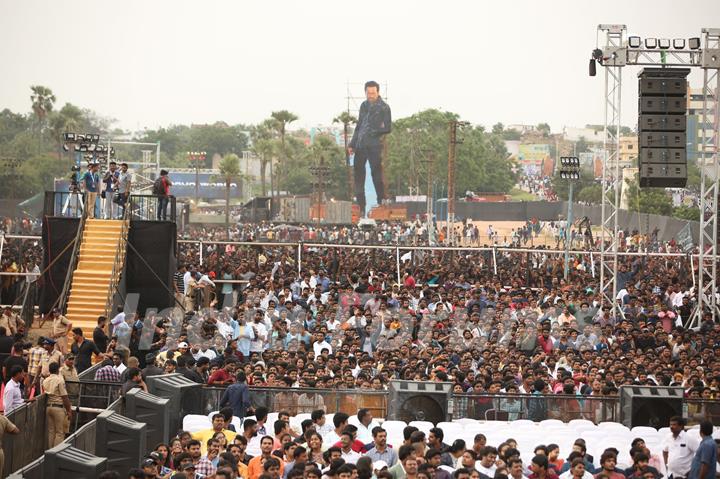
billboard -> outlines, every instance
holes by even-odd
[[[541,173],[543,164],[545,160],[550,158],[550,145],[546,144],[521,144],[518,148],[518,152],[517,156],[519,165],[526,174],[531,175],[537,175]]]
[[[199,173],[198,177],[199,181],[199,197],[205,199],[224,199],[226,187],[222,178],[217,173]],[[173,184],[170,189],[170,193],[176,197],[181,198],[195,198],[195,192],[196,174],[188,172],[171,172],[169,176]],[[236,181],[230,183],[230,198],[240,198],[242,191],[241,184]]]

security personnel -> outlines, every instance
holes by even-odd
[[[61,313],[59,309],[56,308],[52,310],[53,323],[52,324],[52,338],[56,341],[58,350],[63,354],[68,353],[68,336],[72,328],[72,323],[63,315]]]
[[[40,371],[41,378],[46,378],[50,374],[49,369],[49,365],[53,363],[62,364],[63,360],[63,355],[56,347],[56,341],[50,338],[45,338],[42,345],[44,350],[41,356]]]
[[[64,439],[65,423],[71,419],[72,413],[71,403],[70,402],[63,377],[59,373],[60,367],[58,363],[54,362],[49,364],[49,376],[42,381],[42,385],[47,397],[46,417],[48,432],[48,448],[52,448],[61,443]]]
[[[60,368],[60,373],[66,384],[66,390],[73,406],[77,406],[79,399],[79,379],[77,371],[74,366],[74,355],[68,354],[65,358],[64,364]],[[65,426],[64,430],[65,434],[69,433],[70,425],[69,417],[66,416]]]

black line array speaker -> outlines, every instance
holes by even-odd
[[[638,158],[639,182],[640,187],[685,187],[687,180],[687,148],[686,139],[687,117],[687,77],[689,69],[646,68],[639,73],[639,107],[638,134],[639,154]]]
[[[169,426],[171,434],[176,434],[181,427],[184,416],[188,414],[197,414],[201,413],[202,406],[201,395],[202,394],[201,385],[186,378],[180,374],[175,373],[157,376],[151,376],[147,378],[147,384],[150,393],[156,396],[169,399],[167,406],[170,420]]]
[[[107,461],[105,457],[99,457],[73,447],[67,443],[61,443],[61,444],[45,452],[43,462],[43,477],[57,479],[95,479],[103,472],[107,469]]]
[[[145,392],[142,389],[136,388],[127,392],[125,399],[125,408],[124,415],[131,419],[146,424],[146,443],[152,447],[167,440],[167,438],[171,436],[169,410],[168,405],[170,400],[166,398],[162,398]]]
[[[648,426],[658,428],[669,426],[669,419],[674,416],[683,416],[683,387],[647,386],[621,386],[620,394],[621,422],[629,428],[637,426]]]
[[[130,469],[140,464],[142,457],[147,453],[146,440],[146,425],[128,418],[116,412],[109,410],[105,410],[96,417],[96,453],[107,458],[108,469],[114,470],[123,475],[127,475]]]
[[[388,409],[388,419],[408,422],[415,421],[427,421],[437,423],[449,420],[452,413],[450,406],[451,400],[452,383],[446,382],[430,382],[395,380],[391,380],[389,388],[390,395]]]

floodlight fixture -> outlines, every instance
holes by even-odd
[[[67,142],[73,142],[76,140],[76,136],[75,133],[67,132],[63,134],[64,141]]]
[[[632,36],[628,37],[628,44],[630,48],[640,48],[642,44],[641,38],[638,36]]]
[[[673,48],[679,50],[681,50],[685,48],[685,43],[686,45],[685,39],[681,38],[677,38],[673,40]]]
[[[595,59],[591,58],[589,61],[589,76],[593,77],[596,76],[596,63]]]
[[[91,143],[87,145],[87,151],[88,151],[92,152],[96,150],[97,146],[95,144]]]
[[[688,39],[688,47],[691,49],[695,50],[699,49],[701,45],[701,41],[699,37],[693,37]]]
[[[657,43],[658,43],[656,38],[646,38],[645,41],[645,45],[646,49],[653,49],[657,48]]]
[[[665,38],[662,38],[658,40],[658,45],[660,49],[669,49],[671,44],[670,40]]]

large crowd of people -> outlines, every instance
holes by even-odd
[[[16,406],[38,393],[53,374],[68,378],[90,367],[94,355],[103,363],[94,373],[95,380],[118,384],[123,392],[145,386],[146,377],[177,372],[201,384],[228,388],[222,404],[243,415],[262,405],[252,402],[252,390],[279,388],[263,406],[290,414],[310,413],[331,407],[317,390],[385,391],[391,379],[451,382],[457,402],[455,416],[486,419],[488,411],[503,412],[502,418],[617,420],[617,391],[624,385],[681,386],[690,402],[689,416],[696,422],[719,414],[712,400],[720,397],[720,328],[707,313],[696,330],[685,327],[694,310],[695,296],[690,263],[682,257],[620,256],[618,270],[616,308],[604,301],[599,288],[599,255],[573,255],[568,281],[563,278],[563,256],[541,249],[534,253],[507,251],[416,251],[402,258],[399,272],[394,249],[303,248],[300,265],[296,247],[223,244],[224,230],[207,228],[189,234],[204,238],[202,261],[192,243],[180,243],[179,268],[173,282],[175,308],[157,312],[118,311],[112,318],[100,318],[91,340],[58,312],[52,315],[53,336],[41,338],[36,346],[10,341],[2,349],[4,381],[18,384],[12,400]],[[281,436],[252,456],[265,458],[244,479],[281,472],[292,462],[312,462],[302,473],[346,479],[358,472],[319,458],[340,442],[341,459],[358,441],[354,434],[336,426],[332,440],[305,438],[313,462],[286,450]],[[192,470],[206,450],[215,450],[204,472],[216,475],[228,463],[231,470],[243,470],[204,439],[198,446],[191,439],[179,437],[180,445],[169,443],[164,458],[148,458],[148,471],[160,465],[156,477]],[[471,467],[486,449],[441,445],[433,448],[448,460],[454,477],[496,476]],[[237,240],[280,241],[293,229],[259,225],[234,228]],[[397,451],[403,475],[414,469],[407,449]],[[558,408],[550,402],[530,403],[529,397],[555,394],[564,401]],[[226,437],[225,451],[247,459],[246,449],[233,450],[233,443],[243,440]],[[329,227],[325,241],[343,243],[341,229]],[[549,463],[537,465],[536,477],[553,479]],[[413,465],[432,464],[435,458],[424,449]],[[376,437],[372,435],[359,440],[359,456]],[[396,235],[403,231],[399,225],[385,225],[384,234]],[[283,453],[275,472],[270,456],[278,448]],[[629,477],[645,477],[645,466],[637,465]],[[229,394],[235,385],[246,387],[247,394]],[[513,465],[511,456],[503,455],[508,474]],[[59,423],[54,430],[55,442],[63,437]],[[438,465],[427,478],[443,475]],[[75,342],[61,343],[72,330]],[[0,337],[14,332],[0,325]],[[346,229],[354,235],[363,230]]]

